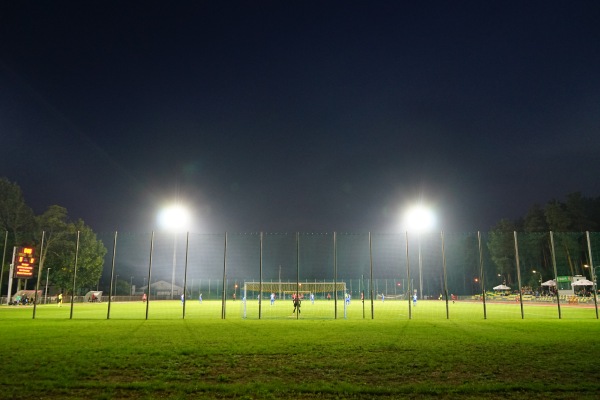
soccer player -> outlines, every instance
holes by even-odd
[[[274,305],[275,297],[275,293],[271,293],[270,298],[270,304],[273,305]]]
[[[202,298],[202,293],[200,293],[199,296],[199,303],[202,303],[203,299]]]
[[[417,305],[417,294],[414,294],[413,297],[413,304],[415,308]]]
[[[294,306],[293,313],[297,312],[296,311],[296,309],[298,310],[298,314],[300,314],[300,311],[301,301],[299,296],[294,296],[293,302]]]
[[[314,293],[311,293],[310,296],[310,300],[313,305],[314,303]]]

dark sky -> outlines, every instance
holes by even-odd
[[[304,231],[392,232],[401,229],[401,214],[406,205],[420,200],[435,208],[441,228],[450,231],[486,230],[500,219],[522,217],[533,203],[542,203],[578,190],[590,198],[600,194],[600,3],[596,1],[403,2],[303,1],[187,2],[131,1],[5,1],[0,4],[0,175],[20,185],[27,201],[38,214],[54,203],[67,207],[71,218],[81,218],[96,231],[146,231],[156,227],[156,215],[161,206],[175,199],[194,209],[194,232]]]

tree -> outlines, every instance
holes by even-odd
[[[2,245],[4,245],[5,232],[9,232],[6,248],[2,248],[2,254],[6,254],[7,259],[0,262],[3,265],[12,258],[13,252],[8,250],[20,245],[31,245],[33,242],[33,233],[34,219],[32,209],[26,205],[20,187],[15,183],[10,182],[7,178],[0,178],[0,228],[2,232]],[[5,270],[0,271],[0,291],[4,280]]]
[[[92,229],[84,224],[83,220],[79,219],[74,225],[74,229],[79,232],[79,245],[77,275],[77,287],[90,290],[95,289],[101,276],[104,260],[107,250],[102,241],[98,239]]]
[[[524,220],[524,225],[523,227],[526,232],[548,232],[548,225],[546,221],[546,217],[543,209],[540,205],[536,203],[529,209],[527,214]]]
[[[10,182],[7,178],[0,178],[0,228],[3,231],[8,231],[10,236],[9,247],[20,245],[29,244],[32,239],[34,224],[34,215],[32,209],[26,205],[20,187],[15,183]]]
[[[515,270],[515,261],[514,232],[516,228],[515,223],[509,220],[503,219],[490,232],[487,245],[490,252],[491,258],[496,266],[497,273],[506,278],[506,283],[510,283],[512,280],[511,272]]]
[[[567,232],[571,229],[572,225],[571,219],[565,205],[557,200],[551,200],[546,206],[544,212],[547,221],[548,229],[557,232]]]
[[[520,265],[525,276],[531,274],[530,281],[537,282],[537,278],[533,279],[533,269],[544,276],[550,276],[550,268],[548,227],[544,210],[540,205],[536,203],[529,210],[523,221],[523,233],[518,233],[518,242],[520,261]]]
[[[101,240],[98,240],[94,232],[82,220],[72,223],[66,223],[66,214],[62,217],[60,208],[54,208],[50,214],[56,211],[55,217],[48,220],[51,224],[50,228],[53,229],[50,234],[51,239],[45,244],[43,266],[52,270],[52,283],[67,291],[72,291],[75,262],[75,256],[77,252],[76,287],[84,290],[95,288],[100,278],[104,261],[104,257],[107,251]],[[77,249],[77,236],[79,232],[79,246]],[[60,231],[56,228],[65,228]]]
[[[570,230],[575,231],[584,232],[582,231],[593,229],[595,224],[591,223],[589,219],[586,214],[586,209],[584,200],[579,192],[575,192],[567,195],[567,199],[565,204],[565,208],[570,220]]]

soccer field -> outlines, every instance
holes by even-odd
[[[374,304],[375,319],[370,318],[370,303],[365,302],[365,319],[360,301],[350,302],[344,319],[343,303],[339,301],[338,320],[333,319],[333,309],[327,300],[303,302],[300,319],[293,314],[291,301],[263,305],[263,319],[258,320],[258,305],[248,301],[243,319],[244,302],[227,301],[227,319],[221,320],[221,302],[189,302],[186,306],[186,318],[182,319],[182,303],[174,301],[152,302],[149,308],[149,320],[145,320],[145,303],[111,303],[111,320],[106,320],[107,304],[75,304],[71,321],[69,304],[39,306],[32,321],[32,307],[0,307],[0,349],[3,355],[0,371],[1,398],[20,399],[42,398],[49,399],[196,399],[201,398],[288,399],[389,398],[595,399],[600,389],[600,371],[596,361],[600,353],[600,325],[593,308],[565,307],[562,319],[558,319],[556,307],[529,305],[522,320],[518,304],[488,304],[488,320],[483,319],[482,304],[474,302],[449,303],[450,320],[445,318],[446,303],[438,301],[419,301],[408,320],[408,302],[389,301]]]
[[[342,319],[357,320],[362,319],[407,320],[482,320],[559,319],[559,312],[556,303],[546,303],[524,302],[522,312],[519,302],[487,302],[485,308],[485,316],[482,302],[460,300],[455,302],[435,300],[419,300],[416,305],[405,300],[368,301],[352,300],[349,305],[342,301],[337,301],[337,314],[334,300],[303,300],[299,319]],[[165,300],[163,301],[151,301],[149,305],[143,302],[111,302],[110,307],[110,319],[146,319],[146,310],[149,319],[222,319],[222,301],[213,300],[200,302],[196,300],[188,300],[184,306],[180,300]],[[227,300],[225,307],[225,317],[232,320],[247,319],[259,319],[259,304],[258,300],[240,301]],[[276,300],[272,306],[269,301],[262,301],[260,319],[295,319],[292,300]],[[72,319],[106,319],[109,315],[109,303],[73,303]],[[562,304],[560,310],[560,319],[597,319],[594,303],[585,305]],[[35,319],[67,319],[71,318],[71,305],[66,303],[59,307],[55,304],[37,306]],[[1,307],[7,312],[13,310],[16,317],[33,318],[33,307]]]

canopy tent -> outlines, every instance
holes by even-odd
[[[552,279],[542,283],[541,286],[548,286],[548,287],[552,286],[556,286],[556,284],[555,280]]]
[[[579,280],[572,283],[572,286],[592,286],[593,284],[594,283],[586,279],[581,279],[583,280]]]
[[[495,287],[493,287],[493,290],[498,290],[496,291],[503,290],[510,290],[510,287],[509,287],[505,285],[501,284],[502,285],[499,285]]]

